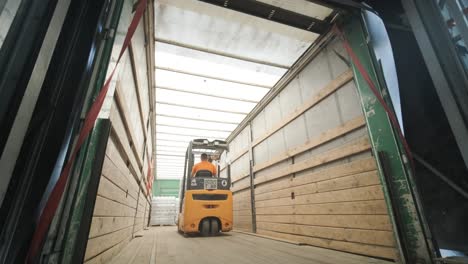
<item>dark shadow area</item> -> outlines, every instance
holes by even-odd
[[[92,78],[95,64],[99,61],[95,51],[99,49],[104,41],[97,29],[104,24],[108,3],[104,1],[95,1],[88,0],[71,2],[49,65],[44,71],[47,71],[17,160],[4,200],[0,209],[0,263],[23,263],[30,247],[31,240],[46,200],[58,178],[70,146],[70,138],[73,138],[81,121],[81,114]],[[31,19],[36,23],[41,23],[41,30],[47,32],[57,1],[42,1],[33,1],[40,5],[46,5],[48,14],[42,22],[39,16],[33,14]],[[41,48],[42,42],[32,43],[35,50]],[[72,191],[65,189],[65,193],[72,195]],[[44,243],[38,243],[37,247],[41,249]],[[67,213],[61,213],[60,217],[67,217]],[[49,242],[57,238],[48,236]],[[26,33],[31,28],[24,28]],[[37,58],[29,58],[34,62]],[[18,75],[14,78],[22,77]]]
[[[398,75],[405,134],[412,151],[429,165],[451,181],[464,192],[468,192],[468,173],[436,91],[414,36],[403,15],[403,10],[399,1],[368,1],[379,13],[385,22],[392,46]],[[426,218],[436,242],[438,248],[459,251],[468,254],[468,203],[467,199],[444,181],[425,165],[415,159],[416,169],[415,178]],[[441,255],[446,255],[443,251]]]
[[[185,234],[180,232],[178,232],[180,235],[186,238],[204,238],[208,239],[218,237],[228,237],[232,236],[231,234],[227,233],[220,232],[220,233],[214,236],[204,236],[198,233]]]

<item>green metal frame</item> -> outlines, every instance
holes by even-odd
[[[74,258],[81,253],[76,251],[76,246],[82,225],[90,222],[90,219],[83,219],[85,207],[88,206],[86,199],[88,192],[90,180],[93,175],[93,169],[100,158],[96,156],[97,152],[97,148],[102,142],[104,133],[109,133],[102,120],[98,119],[90,135],[82,147],[75,164],[80,164],[75,166],[72,174],[79,174],[79,181],[73,205],[72,215],[70,216],[65,235],[65,239],[63,247],[63,252],[60,263],[67,263],[82,262]],[[105,42],[102,53],[101,60],[96,66],[99,71],[94,84],[92,84],[92,92],[85,103],[85,109],[89,109],[93,103],[94,99],[99,93],[106,79],[107,71],[113,48],[116,34],[112,34]],[[124,0],[119,0],[115,2],[114,10],[108,27],[116,32],[118,27],[124,2]]]
[[[180,184],[180,180],[160,179],[156,179],[153,184],[153,196],[163,196],[176,197],[176,199],[179,195]]]
[[[85,239],[87,240],[91,219],[85,219],[85,210],[90,210],[89,206],[94,207],[94,198],[90,202],[89,195],[90,188],[97,191],[97,186],[91,188],[91,177],[100,177],[105,151],[104,150],[109,136],[110,128],[110,121],[101,119],[97,121],[93,131],[89,138],[89,143],[85,152],[83,167],[78,184],[78,189],[76,194],[71,217],[67,227],[67,231],[65,236],[64,249],[61,262],[59,263],[79,263],[84,253],[85,248],[79,248],[76,244],[81,239]],[[80,234],[85,228],[88,232],[85,234]],[[94,183],[97,185],[99,184],[99,179]]]
[[[400,252],[400,261],[410,263],[432,263],[432,256],[431,243],[427,239],[424,219],[421,217],[417,199],[414,193],[414,184],[407,158],[401,151],[402,144],[396,134],[384,107],[380,104],[355,65],[350,63],[355,77],[355,81],[361,100],[361,104],[366,120],[368,133],[371,141],[373,153],[377,161],[379,175],[390,217],[393,225],[397,247]],[[345,20],[341,27],[351,47],[379,90],[383,91],[385,86],[377,73],[380,69],[377,65],[375,57],[367,41],[368,37],[364,23],[359,12]]]

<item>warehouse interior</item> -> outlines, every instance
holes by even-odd
[[[118,0],[114,1],[24,0],[0,0],[0,144],[1,156],[0,263],[237,263],[467,263],[468,176],[468,103],[467,1],[438,1],[278,0]],[[151,220],[156,211],[155,198],[166,201],[181,198],[188,143],[195,139],[226,140],[229,147],[216,162],[221,177],[230,179],[233,199],[233,231],[214,237],[178,234],[176,226],[160,226]],[[89,121],[89,112],[97,115]]]

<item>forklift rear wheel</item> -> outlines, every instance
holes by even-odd
[[[201,228],[200,233],[201,231],[202,236],[208,236],[210,233],[210,220],[208,219],[204,219],[201,224]]]
[[[210,235],[215,236],[219,233],[219,224],[217,220],[215,219],[211,219],[211,226]]]

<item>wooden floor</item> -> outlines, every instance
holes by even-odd
[[[374,264],[381,263],[391,263],[385,261],[326,249],[307,246],[301,246],[269,239],[241,233],[232,232],[216,237],[185,237],[177,232],[175,227],[153,227],[148,230],[143,231],[143,236],[135,238],[110,262],[124,264],[139,263],[183,264],[181,263],[200,264],[251,263],[260,264],[289,263],[307,264],[318,263],[322,264],[349,263],[370,263]]]

